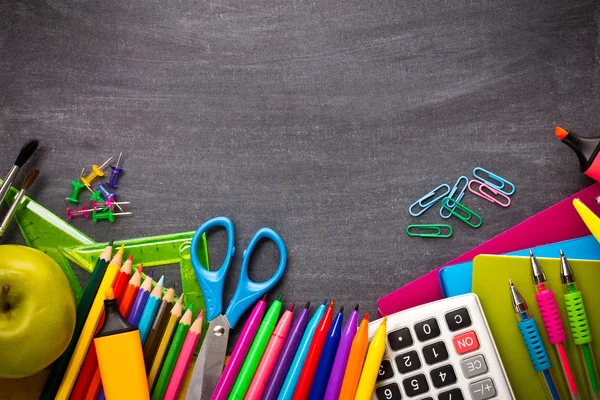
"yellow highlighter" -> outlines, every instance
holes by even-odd
[[[113,259],[107,267],[95,297],[74,351],[58,391],[54,400],[67,400],[69,397],[91,343],[95,332],[103,311],[103,304],[106,291],[111,288],[121,265],[124,249],[123,244]]]
[[[370,344],[364,365],[355,397],[355,400],[370,400],[373,394],[374,388],[382,360],[385,352],[386,338],[386,333],[387,317],[384,317]]]
[[[588,207],[579,199],[577,198],[573,200],[573,204],[576,210],[587,227],[595,238],[600,242],[600,218]]]
[[[96,335],[94,341],[97,353],[99,368],[106,399],[115,400],[143,400],[150,399],[139,330],[128,322],[120,313],[117,301],[111,288],[109,288],[104,302],[105,308],[105,318],[104,323]]]

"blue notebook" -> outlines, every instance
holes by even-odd
[[[584,237],[550,244],[537,247],[531,249],[537,257],[558,258],[561,248],[569,259],[596,260],[600,260],[600,244],[592,235]],[[464,294],[472,292],[472,276],[473,262],[471,261],[449,266],[441,269],[439,273],[439,279],[443,296],[450,297]],[[505,255],[516,256],[528,256],[530,248],[508,253]]]

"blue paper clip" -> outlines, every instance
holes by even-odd
[[[450,186],[446,184],[442,184],[430,192],[422,197],[414,203],[409,207],[409,211],[410,215],[416,217],[422,214],[430,208],[437,202],[446,196],[450,191]],[[444,189],[444,192],[436,197],[430,200],[431,197],[436,195],[440,189]],[[411,210],[416,206],[420,206],[422,209],[416,213]],[[425,200],[429,200],[428,202],[424,203]]]
[[[454,185],[447,197],[448,197],[456,201],[452,206],[444,207],[443,203],[439,213],[442,218],[447,219],[451,217],[452,213],[448,212],[447,216],[444,212],[444,210],[448,211],[448,207],[453,210],[456,206],[456,203],[460,201],[464,196],[468,186],[469,181],[466,176],[460,176]],[[464,186],[459,190],[461,183],[464,179]]]
[[[515,190],[515,185],[509,181],[491,172],[479,167],[475,167],[473,171],[473,176],[487,185],[496,189],[502,193],[508,196],[514,194]],[[482,177],[477,174],[478,172],[482,172],[488,175],[488,179]]]

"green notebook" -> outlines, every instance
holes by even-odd
[[[529,257],[520,257],[481,255],[474,258],[473,271],[473,292],[478,295],[507,374],[517,399],[539,399],[543,389],[541,381],[533,368],[523,341],[517,327],[517,320],[512,307],[508,281],[511,278],[529,307],[530,313],[535,319],[552,362],[552,372],[562,399],[569,398],[567,387],[553,349],[547,339],[535,297],[535,289],[532,279]],[[570,260],[578,286],[582,293],[591,331],[595,338],[592,344],[596,360],[600,360],[600,297],[597,293],[600,289],[600,261]],[[554,292],[568,337],[567,348],[580,392],[582,400],[590,398],[577,349],[573,342],[562,297],[563,292],[560,276],[560,258],[538,258],[548,280],[546,287]]]

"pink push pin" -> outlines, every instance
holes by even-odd
[[[97,210],[101,210],[105,208],[114,211],[115,206],[126,204],[130,204],[130,202],[116,202],[113,197],[109,197],[106,202],[98,202],[96,199],[92,200],[92,209]]]
[[[75,217],[82,216],[86,218],[88,220],[91,215],[91,211],[94,211],[89,209],[88,210],[88,205],[84,204],[82,209],[80,210],[72,210],[71,208],[67,208],[66,211],[66,215],[68,220],[70,220],[74,218]]]

